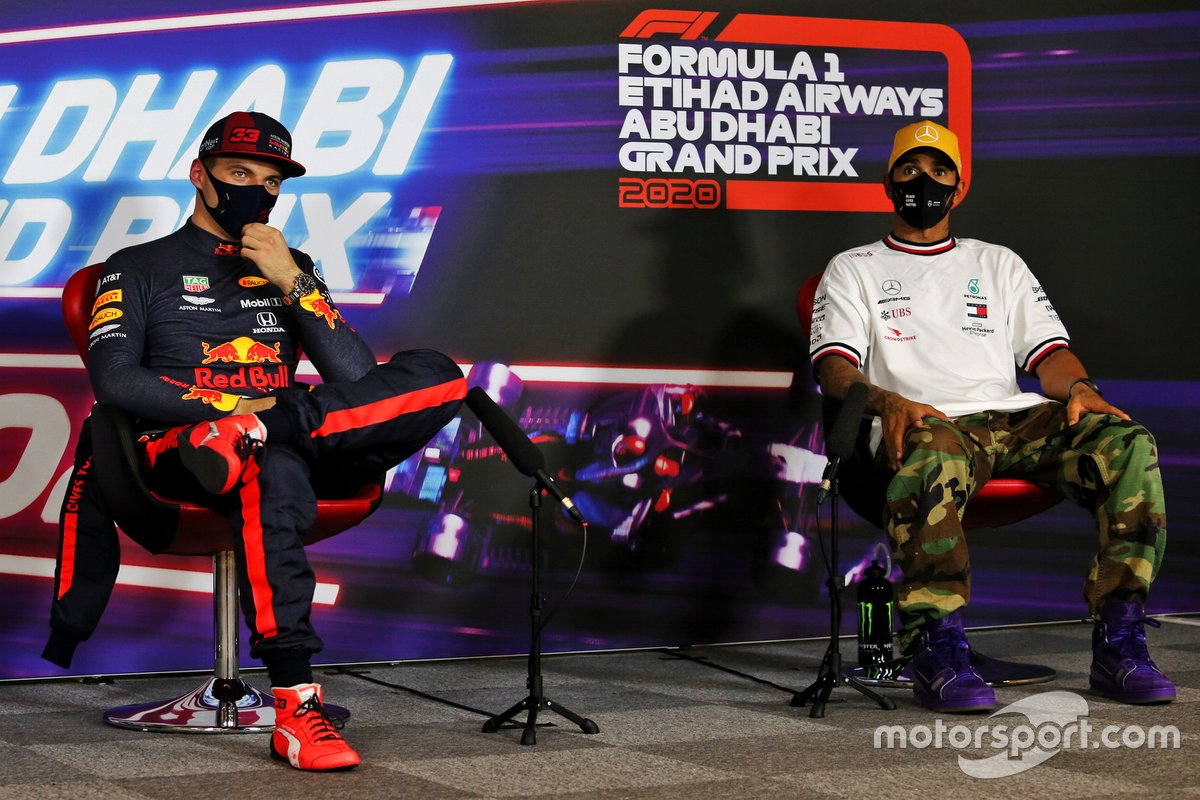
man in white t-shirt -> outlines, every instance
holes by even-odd
[[[921,121],[898,130],[883,186],[895,209],[891,233],[880,241],[836,255],[826,268],[814,301],[810,354],[824,395],[840,400],[855,381],[867,384],[868,412],[876,416],[872,440],[878,468],[891,471],[884,520],[902,576],[896,594],[904,628],[900,642],[913,657],[915,694],[923,706],[946,712],[990,710],[996,706],[994,692],[971,667],[959,612],[970,599],[970,564],[960,520],[968,500],[991,477],[1020,477],[1052,487],[1096,515],[1101,541],[1083,590],[1095,624],[1090,687],[1111,698],[1136,704],[1173,701],[1175,686],[1152,662],[1145,646],[1143,604],[1162,557],[1167,525],[1155,443],[1151,434],[1106,400],[1069,347],[1069,338],[1050,300],[1023,260],[1005,247],[950,236],[949,211],[964,195],[957,135],[935,122]],[[1039,379],[1041,394],[1020,391],[1016,367]]]

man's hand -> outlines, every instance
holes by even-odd
[[[256,398],[240,398],[230,415],[251,414],[266,410],[275,406],[277,397],[271,396]]]
[[[912,401],[894,392],[882,392],[882,396],[878,402],[874,404],[881,419],[882,429],[881,445],[890,467],[896,471],[902,465],[904,436],[909,427],[926,428],[925,417],[933,417],[949,422],[950,420],[945,414],[933,406]]]
[[[1067,424],[1074,425],[1087,413],[1111,414],[1126,420],[1130,419],[1129,415],[1105,401],[1099,393],[1079,380],[1087,377],[1087,373],[1079,359],[1068,349],[1064,348],[1049,354],[1036,371],[1044,396],[1063,402],[1066,407]]]
[[[286,294],[292,290],[295,277],[300,271],[292,257],[286,241],[279,230],[260,223],[250,223],[242,229],[242,256],[253,262],[262,276]]]
[[[914,402],[901,395],[868,383],[867,410],[881,418],[882,436],[880,446],[884,451],[887,462],[892,469],[899,469],[902,462],[904,436],[909,427],[925,428],[925,417],[933,417],[949,421],[944,413],[930,405]],[[837,399],[844,398],[850,385],[855,382],[866,382],[865,378],[857,367],[842,357],[835,356],[822,359],[817,366],[819,382],[823,393]]]
[[[1100,394],[1084,383],[1075,383],[1071,389],[1066,405],[1067,425],[1074,425],[1087,413],[1111,414],[1126,420],[1130,419],[1129,415],[1118,408],[1108,403]]]

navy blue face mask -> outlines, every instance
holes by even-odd
[[[915,178],[900,182],[892,181],[892,198],[895,211],[903,220],[914,228],[924,230],[936,226],[949,212],[956,186],[948,186],[937,181],[926,173]]]
[[[256,222],[267,223],[271,211],[277,200],[277,196],[272,194],[262,185],[234,185],[216,179],[205,164],[204,168],[217,194],[217,206],[210,206],[204,201],[206,207],[218,225],[233,239],[240,239],[245,225]]]

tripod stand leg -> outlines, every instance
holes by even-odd
[[[482,727],[482,732],[487,733],[492,733],[497,731],[503,724],[512,720],[518,714],[530,706],[530,697],[526,697],[502,713],[487,720]]]
[[[809,687],[793,696],[790,705],[794,707],[803,707],[812,701],[812,707],[810,711],[810,718],[823,718],[825,707],[833,689],[837,684],[836,680],[830,673],[822,673]]]
[[[546,698],[535,698],[531,694],[504,712],[486,721],[482,727],[483,733],[495,733],[506,723],[511,722],[521,711],[529,711],[520,742],[525,745],[536,744],[535,728],[539,711],[543,709],[557,713],[576,725],[586,734],[596,734],[600,732],[598,726],[593,720],[581,716],[570,710]]]
[[[536,744],[536,726],[538,713],[541,703],[530,703],[529,709],[525,726],[521,738],[521,744],[527,746]]]
[[[553,703],[550,699],[545,699],[544,704],[547,709],[555,712],[577,725],[581,729],[584,734],[596,734],[600,732],[597,724],[591,719],[585,718],[558,704]]]
[[[843,676],[841,680],[845,684],[850,686],[858,691],[865,696],[875,701],[883,710],[894,710],[896,706],[895,702],[890,698],[882,695],[874,691],[863,684],[853,677]]]

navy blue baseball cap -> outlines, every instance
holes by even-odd
[[[279,121],[261,112],[232,112],[212,124],[201,141],[198,154],[201,159],[211,156],[233,156],[242,155],[275,162],[287,178],[304,175],[306,168],[291,158],[292,141],[290,133]]]

